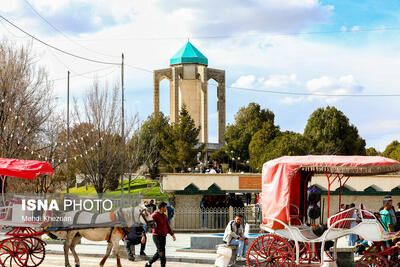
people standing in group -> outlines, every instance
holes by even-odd
[[[155,212],[157,208],[155,204],[154,205],[154,201],[155,200],[151,199],[149,204],[145,206],[149,209],[150,213],[154,213]]]
[[[128,256],[128,260],[133,261],[135,260],[135,245],[141,244],[140,245],[140,255],[142,256],[146,256],[145,251],[146,244],[147,240],[146,233],[146,229],[145,225],[141,224],[140,225],[134,226],[129,228],[127,233],[124,239],[125,248]]]
[[[234,216],[234,220],[230,221],[226,227],[224,234],[223,239],[224,242],[229,245],[238,245],[237,255],[237,260],[240,261],[245,261],[245,258],[241,255],[245,256],[247,252],[248,246],[248,239],[245,237],[244,232],[244,228],[242,224],[243,215],[239,214],[238,214]]]
[[[151,267],[153,263],[160,259],[161,267],[166,267],[165,245],[166,247],[166,237],[168,233],[172,236],[174,242],[176,238],[168,222],[168,218],[165,214],[167,210],[167,203],[161,202],[158,206],[158,210],[153,213],[152,217],[156,223],[157,227],[153,228],[153,240],[156,246],[157,250],[153,256],[145,265],[145,267]]]
[[[213,161],[213,163],[208,163],[207,167],[202,169],[201,173],[211,174],[215,174],[222,173],[222,168],[220,164],[216,161]],[[201,164],[203,164],[202,162]]]
[[[213,163],[212,167],[216,172],[217,173],[222,173],[222,169],[220,164],[216,161],[213,161]]]

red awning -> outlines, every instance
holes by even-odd
[[[15,177],[26,179],[30,179],[31,180],[38,176],[42,175],[46,175],[53,174],[53,170],[51,165],[48,162],[31,160],[24,160],[16,159],[0,158],[0,175]]]

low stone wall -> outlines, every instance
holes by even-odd
[[[205,235],[201,236],[192,236],[190,242],[190,248],[193,249],[200,249],[215,250],[217,244],[223,244],[222,236],[215,236],[211,235],[203,236]],[[250,237],[249,238],[249,245],[258,237],[256,236],[252,236]]]

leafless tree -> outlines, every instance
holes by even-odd
[[[57,113],[53,113],[46,122],[43,123],[42,130],[38,136],[38,144],[31,148],[27,151],[31,159],[36,159],[50,162],[54,171],[54,175],[48,175],[40,176],[31,181],[25,181],[17,180],[9,181],[8,188],[12,188],[14,192],[52,193],[62,190],[65,186],[66,175],[65,166],[66,153],[67,149],[66,138],[66,124],[61,114]]]
[[[121,174],[126,172],[128,165],[124,163],[124,170],[122,170],[122,154],[124,150],[122,147],[122,139],[120,134],[121,120],[121,115],[119,101],[119,87],[116,85],[110,90],[107,84],[101,87],[96,79],[83,100],[83,108],[81,111],[75,98],[74,116],[76,120],[76,124],[71,134],[77,138],[85,131],[88,133],[81,138],[81,143],[76,146],[75,152],[79,154],[76,161],[79,170],[85,177],[88,182],[93,185],[97,193],[101,194],[108,190],[115,190],[118,186],[118,180]],[[126,136],[130,136],[136,120],[133,118],[127,120],[125,134]]]
[[[55,104],[52,92],[52,84],[48,79],[48,75],[45,69],[36,65],[34,56],[29,45],[17,48],[13,43],[3,40],[0,44],[0,157],[29,159],[33,156],[26,151],[39,147],[40,137],[39,137],[43,130],[43,125],[49,118],[54,109]]]

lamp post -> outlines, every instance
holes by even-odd
[[[234,160],[233,156],[234,152],[233,150],[230,151],[230,155],[232,158],[232,173],[234,170]]]
[[[234,167],[234,171],[236,174],[237,170],[237,158],[236,160],[233,156],[232,159],[232,170]]]
[[[251,173],[251,167],[250,162],[248,159],[246,162],[246,166],[247,164],[249,168],[249,173]]]

